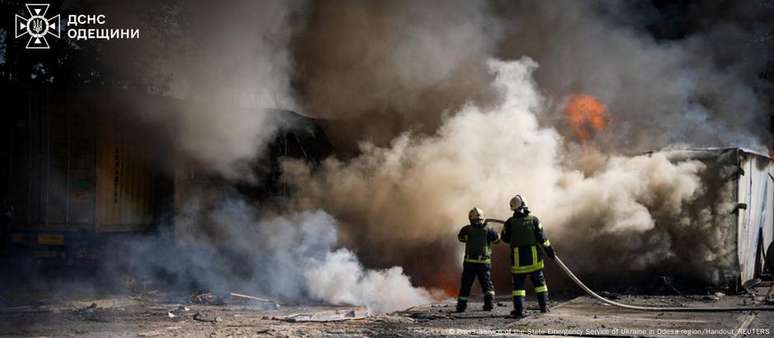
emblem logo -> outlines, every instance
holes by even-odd
[[[47,19],[46,14],[50,4],[25,4],[29,15],[28,19],[17,14],[15,17],[15,39],[29,34],[29,39],[25,49],[50,49],[47,39],[48,35],[60,38],[60,15],[58,14]]]

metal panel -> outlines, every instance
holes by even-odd
[[[141,155],[143,150],[138,145],[136,138],[142,136],[136,133],[130,133],[117,115],[103,114],[99,121],[98,133],[99,143],[97,147],[97,231],[139,231],[148,228],[153,220],[153,206],[154,198],[153,189],[154,173]]]
[[[717,226],[728,226],[730,231],[727,246],[730,250],[728,256],[730,265],[721,269],[721,280],[726,284],[745,283],[755,278],[762,262],[761,247],[765,250],[771,242],[774,232],[773,216],[774,212],[774,182],[769,174],[774,172],[774,162],[764,155],[739,148],[708,148],[704,149],[672,150],[668,152],[672,160],[698,159],[712,166],[728,167],[731,171],[722,170],[717,173],[720,180],[729,182],[732,186],[733,196],[720,196],[736,206],[730,215],[728,224],[724,221],[717,222]],[[704,177],[705,184],[712,187],[711,178]],[[726,213],[722,212],[712,217],[725,217]]]
[[[3,169],[3,212],[10,210],[12,229],[22,231],[139,231],[147,229],[153,222],[156,193],[153,183],[161,177],[151,169],[143,153],[149,151],[139,146],[143,133],[128,130],[126,121],[119,120],[123,116],[135,116],[128,112],[107,111],[109,106],[98,100],[113,101],[109,95],[91,96],[51,96],[42,91],[26,91],[21,90],[3,93],[8,109],[3,118],[4,135],[0,163]]]
[[[738,237],[737,246],[740,270],[740,281],[744,283],[755,278],[762,262],[760,258],[761,248],[766,249],[772,240],[772,217],[774,198],[774,185],[769,174],[771,174],[773,166],[770,159],[761,156],[745,154],[741,166],[744,170],[744,174],[739,177],[738,198],[738,204],[746,206],[738,212]]]
[[[67,101],[51,99],[45,92],[24,92],[12,96],[13,108],[9,113],[7,129],[9,136],[5,147],[10,150],[8,156],[3,158],[3,166],[8,168],[7,177],[6,208],[10,210],[12,226],[21,230],[47,229],[63,230],[88,230],[94,227],[94,194],[89,194],[94,184],[94,126],[86,106],[71,104]]]
[[[88,225],[91,230],[95,222],[96,196],[95,190],[96,182],[96,155],[95,151],[96,139],[94,113],[87,110],[75,110],[71,110],[72,117],[69,121],[70,128],[69,143],[69,153],[67,167],[67,192],[68,198],[67,221],[74,224]]]

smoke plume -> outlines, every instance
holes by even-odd
[[[387,312],[429,302],[432,296],[428,290],[414,287],[400,267],[377,270],[364,268],[353,252],[338,245],[338,222],[322,210],[314,209],[286,212],[281,208],[260,207],[233,188],[234,184],[259,185],[256,173],[264,169],[267,149],[279,130],[293,123],[276,113],[277,109],[298,110],[291,84],[290,44],[294,33],[303,26],[305,3],[301,1],[240,1],[218,6],[207,2],[179,3],[164,7],[158,23],[170,27],[170,31],[154,32],[170,39],[154,46],[155,34],[144,46],[146,51],[173,53],[177,57],[156,59],[152,69],[167,72],[172,80],[166,93],[179,100],[174,109],[160,110],[150,102],[140,117],[149,123],[165,127],[172,136],[178,156],[168,159],[176,177],[174,241],[179,245],[167,248],[164,241],[130,243],[128,249],[132,256],[147,257],[141,264],[126,262],[119,256],[112,260],[128,266],[127,273],[142,276],[174,276],[185,281],[178,286],[190,285],[220,291],[239,291],[274,297],[285,302],[319,301],[331,304],[349,304],[367,306],[371,312]],[[205,177],[216,176],[217,187],[192,179],[190,171]],[[438,74],[439,80],[448,74]]]
[[[611,273],[610,266],[615,266],[618,271],[642,271],[670,260],[691,261],[696,271],[708,271],[707,266],[721,266],[713,249],[722,246],[726,238],[707,239],[709,249],[675,254],[675,249],[682,245],[671,238],[674,233],[707,237],[698,230],[714,227],[710,216],[717,211],[706,209],[704,219],[689,216],[688,208],[703,192],[700,176],[706,165],[696,161],[685,161],[675,164],[659,153],[632,157],[609,156],[602,160],[602,167],[590,176],[561,162],[564,153],[563,140],[556,130],[538,126],[538,116],[545,113],[545,99],[541,96],[532,76],[537,64],[529,58],[516,61],[489,61],[489,67],[495,76],[494,89],[500,93],[500,103],[487,108],[469,104],[444,123],[434,137],[422,137],[406,134],[396,139],[389,147],[363,146],[361,156],[346,162],[329,158],[317,172],[312,173],[300,162],[287,162],[285,169],[288,181],[295,185],[300,209],[321,207],[342,218],[345,243],[364,252],[377,251],[380,255],[367,257],[374,265],[399,264],[408,268],[411,275],[425,276],[428,266],[456,266],[459,255],[443,250],[427,256],[425,248],[453,247],[454,235],[465,222],[466,212],[473,206],[482,207],[490,216],[503,219],[509,216],[507,202],[516,192],[528,197],[531,209],[544,221],[548,233],[558,237],[557,247],[569,253],[569,260],[584,272]],[[601,258],[576,262],[572,257]],[[420,255],[425,258],[417,264],[414,258]]]
[[[329,50],[335,60],[349,60],[365,67],[334,67],[319,47],[304,45],[296,55],[303,87],[302,104],[309,112],[369,114],[357,127],[362,133],[349,142],[359,142],[359,156],[351,159],[328,159],[316,173],[296,162],[285,163],[286,180],[296,187],[298,208],[323,207],[343,221],[342,242],[358,251],[367,263],[378,265],[399,264],[426,283],[439,285],[454,280],[460,246],[453,241],[468,209],[478,205],[499,218],[508,217],[507,202],[514,193],[526,194],[534,213],[543,219],[549,233],[560,239],[556,246],[573,257],[589,257],[572,264],[603,279],[625,272],[667,271],[675,267],[706,282],[714,282],[729,266],[729,191],[724,182],[712,182],[705,163],[694,161],[670,162],[665,154],[631,155],[660,148],[691,146],[745,146],[764,151],[770,141],[764,92],[771,89],[756,74],[770,56],[772,50],[754,40],[772,10],[748,5],[737,7],[737,17],[711,25],[701,25],[684,37],[661,41],[648,31],[646,15],[656,11],[613,2],[496,2],[478,5],[471,19],[444,20],[445,30],[419,30],[429,40],[444,40],[445,33],[461,27],[484,25],[468,31],[492,48],[466,49],[468,45],[446,44],[443,53],[410,44],[421,25],[391,11],[371,11],[361,5],[326,37],[331,44],[344,46]],[[608,115],[607,128],[595,131],[588,141],[575,138],[565,115],[566,98],[576,94],[591,95],[603,102]],[[464,95],[465,100],[418,101],[400,91],[405,87],[419,93],[442,65],[467,73],[478,85],[494,76],[494,85],[467,91],[435,86],[443,93]],[[418,77],[381,77],[378,72],[390,68],[390,74],[412,71],[425,60],[433,60]],[[481,67],[469,68],[453,60],[473,52]],[[358,26],[383,24],[400,21],[395,30],[358,30]],[[394,36],[411,36],[389,50],[377,47]],[[437,121],[437,128],[418,130],[411,125],[431,118]],[[412,62],[406,62],[399,51],[406,45],[414,51]],[[325,21],[325,5],[311,16],[320,16],[310,27]],[[375,46],[376,61],[369,58],[371,51],[361,46]],[[517,59],[521,61],[484,61],[493,56],[501,60]],[[396,111],[384,120],[381,110]],[[695,251],[682,248],[690,240]],[[318,80],[326,85],[324,89],[314,85]],[[706,8],[716,15],[719,8]],[[441,14],[454,13],[443,7]],[[441,267],[429,272],[427,266]]]
[[[771,134],[766,129],[768,112],[764,94],[772,89],[758,75],[772,55],[771,45],[761,41],[774,12],[770,6],[752,2],[698,6],[693,14],[700,22],[681,39],[659,40],[646,29],[659,23],[656,10],[646,5],[635,6],[615,1],[580,2],[574,1],[508,3],[502,8],[512,20],[500,49],[499,56],[510,58],[528,55],[542,65],[535,75],[538,84],[556,98],[572,93],[586,93],[596,96],[609,107],[616,128],[601,137],[599,144],[614,151],[641,152],[677,144],[693,146],[749,146],[764,151]],[[545,120],[553,125],[561,125],[562,115],[555,109]]]
[[[294,19],[305,7],[304,1],[238,1],[216,6],[207,1],[159,3],[147,1],[142,5],[127,5],[113,10],[118,18],[134,12],[128,24],[144,23],[144,38],[130,49],[122,44],[106,50],[111,58],[126,61],[118,71],[133,70],[139,66],[151,84],[149,89],[176,99],[176,106],[166,109],[159,109],[155,102],[142,102],[141,118],[164,128],[164,134],[173,135],[173,146],[178,156],[166,163],[170,170],[181,160],[195,163],[197,167],[232,181],[255,182],[255,169],[261,166],[267,146],[282,126],[289,123],[275,113],[276,109],[298,110],[291,84],[292,60],[289,47],[294,31]],[[139,12],[138,7],[151,13]]]
[[[431,292],[413,286],[400,267],[380,270],[365,269],[352,251],[337,246],[338,225],[336,220],[322,210],[314,210],[278,215],[261,211],[234,191],[229,191],[226,199],[203,212],[204,195],[190,195],[177,218],[176,227],[178,246],[170,246],[164,241],[135,241],[124,244],[131,254],[112,258],[113,262],[123,262],[129,268],[125,271],[110,271],[115,275],[127,274],[141,280],[158,276],[176,276],[175,288],[184,288],[188,285],[211,290],[217,293],[239,292],[269,297],[285,303],[317,302],[365,306],[373,313],[389,312],[432,301]],[[125,262],[126,257],[140,257],[142,263]],[[207,227],[200,227],[203,221]]]
[[[171,94],[184,99],[184,109],[169,120],[177,135],[176,144],[190,161],[233,182],[253,182],[252,172],[280,124],[267,113],[267,108],[298,109],[303,115],[321,118],[328,134],[341,149],[356,147],[354,154],[326,159],[319,169],[291,159],[283,164],[284,181],[295,189],[275,218],[260,217],[239,198],[229,198],[215,210],[199,205],[195,194],[186,203],[193,224],[208,223],[204,229],[181,225],[181,231],[198,242],[231,247],[253,272],[246,277],[211,281],[215,284],[242,280],[262,293],[295,299],[301,289],[311,299],[367,305],[376,311],[385,311],[428,300],[428,291],[413,288],[399,266],[418,283],[447,289],[456,287],[461,247],[455,236],[473,205],[483,208],[491,217],[508,218],[507,202],[516,192],[525,195],[534,214],[542,219],[557,248],[582,272],[604,278],[677,266],[711,283],[730,266],[727,242],[733,238],[726,228],[729,187],[711,180],[712,169],[700,161],[671,161],[666,153],[637,154],[659,148],[683,146],[745,146],[761,149],[770,143],[764,95],[772,89],[755,74],[773,52],[755,41],[756,31],[772,10],[741,5],[728,21],[698,24],[684,36],[667,39],[654,35],[647,17],[657,11],[612,1],[492,2],[448,1],[437,3],[406,1],[242,2],[223,5],[181,5],[180,16],[197,23],[182,45],[179,59],[165,61],[174,78]],[[564,107],[578,94],[597,98],[608,115],[605,125],[579,140],[568,125]],[[234,263],[222,262],[223,269],[234,269]],[[225,271],[226,276],[238,276],[241,271]],[[700,244],[685,248],[686,241]],[[183,265],[197,266],[198,259]]]
[[[491,82],[483,62],[494,52],[498,28],[487,3],[456,0],[439,3],[407,0],[367,2],[343,0],[318,2],[312,4],[306,27],[294,42],[295,76],[306,113],[318,117],[340,119],[350,122],[336,125],[336,131],[331,136],[338,144],[349,146],[363,139],[382,144],[406,130],[434,131],[440,124],[444,112],[457,109],[468,100],[486,98],[487,83]]]

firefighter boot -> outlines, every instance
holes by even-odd
[[[550,310],[548,306],[548,294],[547,292],[537,293],[537,298],[541,312],[544,313],[550,312]]]
[[[483,311],[492,311],[493,309],[493,295],[489,293],[487,293],[486,295],[485,293],[484,300]]]
[[[458,299],[457,305],[456,308],[456,312],[459,313],[465,312],[467,307],[467,300],[465,299]]]
[[[510,313],[513,318],[519,319],[524,318],[524,297],[522,296],[514,296],[513,299],[514,310]]]

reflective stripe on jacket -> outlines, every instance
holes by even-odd
[[[544,268],[544,263],[541,250],[537,246],[550,247],[550,242],[545,236],[542,225],[537,217],[527,214],[526,215],[515,213],[514,216],[508,219],[503,227],[502,238],[503,241],[511,244],[511,273],[527,273],[536,271]]]
[[[499,234],[488,226],[487,224],[475,225],[470,224],[463,227],[458,234],[458,239],[466,244],[465,249],[465,255],[464,262],[491,264],[491,260],[492,250],[491,245],[499,241]]]

